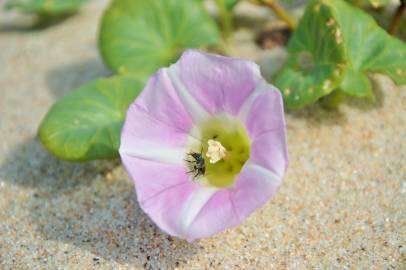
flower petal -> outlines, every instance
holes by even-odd
[[[172,82],[167,73],[168,69],[160,69],[149,79],[145,87],[134,103],[137,106],[154,119],[165,124],[170,127],[172,127],[188,132],[192,126],[192,119],[189,112],[185,107],[183,101],[179,98],[177,90],[174,87]],[[134,117],[130,114],[126,115],[130,117]]]
[[[191,224],[188,231],[187,237],[188,241],[192,241],[196,239],[207,237],[211,236],[228,228],[236,226],[241,222],[234,208],[233,203],[230,198],[230,191],[227,189],[223,189],[216,192],[207,202],[204,206]]]
[[[195,139],[188,134],[193,124],[191,117],[185,108],[165,69],[161,69],[148,81],[142,93],[130,107],[128,111],[122,132],[120,150],[121,155],[125,155],[169,163],[183,164],[186,151],[186,145]]]
[[[240,219],[244,219],[255,210],[260,207],[275,194],[281,182],[281,177],[263,167],[249,161],[244,167],[237,179],[235,187],[231,188],[231,200],[234,204],[235,210],[238,214]]]
[[[189,140],[194,140],[187,133],[172,126],[170,126],[153,118],[136,103],[135,103],[130,106],[122,131],[121,138],[120,152],[121,156],[129,156],[158,161],[179,164],[184,164],[185,148]]]
[[[280,129],[263,133],[255,138],[251,145],[250,160],[255,163],[271,171],[277,175],[281,177],[284,175],[287,168],[288,162],[288,156],[286,144],[285,128]]]
[[[276,88],[263,81],[252,95],[247,100],[240,111],[239,116],[245,124],[249,135],[252,141],[256,137],[266,132],[285,128],[283,101],[281,94]]]
[[[202,187],[198,184],[195,184],[187,181],[168,188],[149,199],[141,203],[141,207],[162,230],[172,235],[187,239],[191,239],[190,234],[188,231],[191,224],[202,208],[215,192],[215,189]]]
[[[253,62],[204,53],[197,50],[186,50],[176,65],[180,65],[178,73],[185,86],[192,96],[210,113],[227,112],[234,115],[237,114],[241,106],[245,100],[254,90],[257,84],[261,79],[260,71],[258,65]]]
[[[141,206],[147,201],[156,197],[160,194],[167,191],[169,189],[180,185],[189,183],[188,176],[184,166],[163,163],[150,160],[142,159],[129,156],[122,156],[122,160],[124,165],[134,182],[136,188],[137,198]]]
[[[186,236],[189,241],[200,238],[211,236],[228,228],[236,226],[244,219],[256,209],[261,206],[276,193],[281,181],[281,177],[262,167],[251,162],[248,162],[239,175],[234,186],[230,188],[218,190],[206,203],[201,209],[199,213],[189,227]]]

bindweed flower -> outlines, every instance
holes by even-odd
[[[171,235],[192,241],[199,238],[207,237],[240,223],[251,213],[274,195],[280,185],[287,166],[287,153],[283,104],[280,92],[261,78],[259,67],[253,62],[209,54],[194,50],[187,50],[177,62],[168,68],[163,68],[150,78],[143,91],[128,110],[121,137],[120,153],[124,166],[134,181],[138,200],[141,207],[161,229]]]

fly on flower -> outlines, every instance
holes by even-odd
[[[193,152],[188,154],[193,158],[192,162],[191,160],[184,160],[191,164],[193,164],[191,168],[192,170],[187,173],[195,173],[194,176],[194,178],[198,177],[200,175],[204,176],[205,172],[205,161],[202,155],[202,153],[197,153]]]
[[[128,110],[121,137],[120,153],[124,166],[134,181],[138,200],[141,207],[160,228],[169,234],[192,241],[199,238],[207,237],[239,224],[250,214],[274,195],[280,185],[288,164],[283,104],[280,92],[261,78],[259,67],[253,62],[209,54],[194,50],[187,50],[177,62],[168,68],[163,68],[150,78],[143,91]]]

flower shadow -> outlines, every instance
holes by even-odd
[[[21,186],[29,190],[23,205],[27,207],[27,221],[36,228],[34,234],[39,234],[44,241],[50,240],[66,243],[87,251],[94,255],[93,261],[94,265],[102,265],[104,261],[108,261],[137,266],[146,269],[172,269],[186,262],[187,258],[194,255],[199,247],[196,243],[190,244],[184,241],[172,238],[161,232],[143,212],[138,205],[132,183],[121,166],[117,162],[103,161],[84,163],[71,163],[58,160],[46,152],[37,139],[31,139],[11,150],[7,158],[0,166],[0,178],[10,184]],[[67,257],[70,251],[65,251]]]

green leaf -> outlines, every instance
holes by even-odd
[[[129,105],[139,93],[144,84],[140,80],[126,76],[118,76],[106,79],[99,79],[89,83],[68,94],[54,105],[48,113],[42,122],[39,129],[39,136],[44,146],[52,153],[60,159],[75,161],[79,161],[114,158],[118,156],[118,150],[120,142],[120,131]]]
[[[308,6],[297,30],[289,42],[288,50],[291,54],[285,66],[276,78],[275,83],[283,92],[287,107],[302,107],[314,102],[323,96],[338,88],[349,95],[374,99],[367,73],[383,73],[392,78],[396,84],[406,84],[406,45],[399,40],[390,36],[382,29],[375,22],[370,16],[361,10],[348,4],[341,0],[314,0]]]
[[[347,2],[349,2],[358,6],[362,7],[371,6],[371,7],[376,9],[381,8],[388,4],[389,4],[389,0],[347,0]]]
[[[342,33],[343,40],[346,50],[346,55],[347,65],[356,71],[367,73],[371,72],[384,74],[389,76],[397,85],[406,83],[406,44],[399,40],[387,34],[385,30],[379,27],[371,16],[361,10],[350,5],[340,0],[335,1],[330,1],[330,6],[334,13]]]
[[[204,9],[200,0],[114,0],[104,15],[101,25],[100,40],[100,49],[103,57],[108,66],[121,73],[131,73],[148,76],[162,66],[167,66],[178,58],[183,49],[203,46],[216,43],[219,39],[217,26]]]
[[[232,10],[235,6],[240,0],[223,0],[224,2],[224,4],[228,10]]]
[[[8,0],[5,6],[8,9],[18,9],[24,12],[33,13],[46,14],[50,14],[55,15],[72,13],[76,12],[79,8],[86,0]]]
[[[364,73],[355,71],[355,70],[349,68],[345,72],[343,79],[340,85],[340,89],[345,93],[348,95],[359,97],[366,97],[373,101],[375,100],[374,93],[373,95],[372,87],[371,83],[368,78]]]
[[[320,5],[317,1],[313,1],[313,3],[308,5],[296,31],[289,41],[288,48],[290,55],[288,60],[281,72],[276,77],[275,83],[283,93],[286,105],[292,108],[298,108],[314,102],[323,96],[328,94],[338,86],[342,73],[342,69],[345,63],[345,51],[342,42],[338,43],[336,40],[336,28],[326,26],[331,24],[331,18],[334,16],[331,9],[325,5]]]

